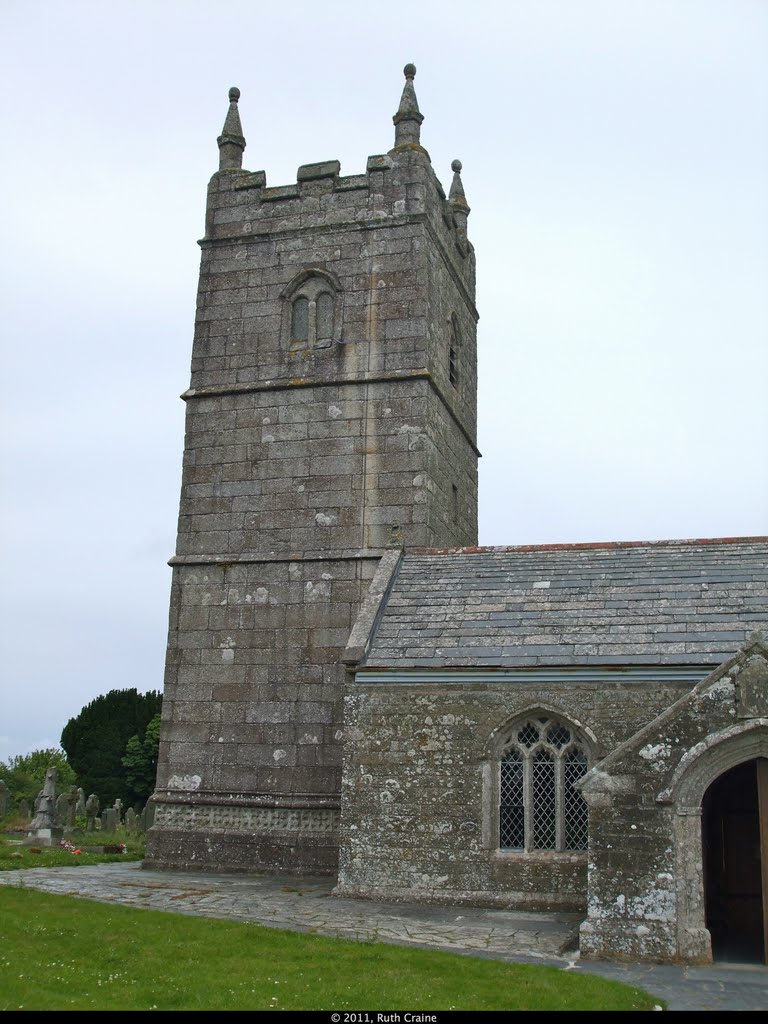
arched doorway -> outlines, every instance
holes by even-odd
[[[724,772],[707,787],[702,804],[702,838],[706,924],[712,939],[712,951],[715,959],[748,962],[767,962],[768,944],[768,759],[757,758],[737,765]]]

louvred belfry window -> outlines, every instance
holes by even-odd
[[[322,268],[304,268],[280,294],[284,301],[283,323],[282,328],[285,344],[291,349],[307,349],[328,348],[341,339],[342,322],[342,291],[340,283],[335,274]]]

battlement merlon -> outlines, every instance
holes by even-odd
[[[399,109],[395,116],[395,146],[388,153],[369,157],[364,174],[342,176],[338,160],[301,165],[295,183],[268,188],[264,171],[249,172],[240,166],[245,145],[237,107],[240,90],[230,89],[230,107],[219,143],[222,164],[209,183],[204,246],[239,243],[251,238],[288,234],[309,229],[330,231],[354,227],[365,229],[425,221],[453,271],[462,280],[467,296],[475,296],[475,252],[466,235],[469,210],[456,168],[461,162],[453,161],[454,179],[448,199],[432,165],[428,152],[420,145],[418,130],[423,119],[415,102],[412,81],[415,68],[406,64],[406,84]],[[473,298],[469,303],[476,319]]]
[[[342,176],[338,160],[303,165],[298,168],[296,183],[267,188],[265,171],[225,170],[214,173],[209,185],[205,236],[201,244],[241,243],[249,238],[303,231],[309,228],[332,231],[354,227],[365,229],[425,220],[469,290],[474,295],[475,252],[466,235],[466,212],[448,198],[427,157],[413,148],[369,157],[365,174]]]

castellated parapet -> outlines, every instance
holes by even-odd
[[[365,174],[342,177],[338,161],[303,165],[291,186],[267,187],[265,172],[245,172],[237,90],[230,90],[230,107],[219,143],[221,166],[210,182],[187,407],[184,467],[172,595],[155,826],[149,836],[149,864],[249,870],[335,871],[337,862],[344,670],[340,660],[357,613],[384,551],[394,548],[474,545],[477,540],[476,357],[475,264],[466,230],[469,211],[457,162],[447,199],[419,137],[422,119],[413,88],[414,67],[407,64],[405,88],[395,121],[395,145],[387,154],[369,157]]]

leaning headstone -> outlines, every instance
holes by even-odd
[[[156,804],[154,802],[150,797],[141,813],[142,827],[145,832],[151,828],[154,822]]]
[[[102,830],[107,833],[112,833],[116,831],[117,827],[117,816],[114,807],[110,808],[106,808],[101,814]]]
[[[19,817],[25,820],[29,820],[31,814],[29,802],[25,799],[22,799],[19,804],[18,813]]]
[[[78,792],[77,788],[72,786],[66,795],[67,798],[66,827],[73,828],[75,824],[76,812],[76,808],[78,797]]]
[[[91,794],[88,798],[85,804],[86,828],[87,833],[96,830],[96,824],[100,809],[100,803],[98,798],[95,794]]]
[[[63,828],[56,825],[56,785],[57,769],[50,766],[46,773],[44,786],[38,798],[38,804],[35,816],[30,824],[27,834],[27,839],[33,839],[43,845],[51,845],[63,836]]]
[[[77,795],[75,810],[76,817],[86,817],[86,801],[83,788],[78,787],[76,791]]]
[[[67,825],[68,799],[67,794],[62,793],[56,798],[55,807],[55,824],[59,826]]]
[[[7,786],[4,781],[0,780],[0,818],[4,817],[8,811],[9,798]]]
[[[135,833],[138,829],[138,818],[133,808],[129,806],[126,812],[124,821],[126,829],[129,833]]]

